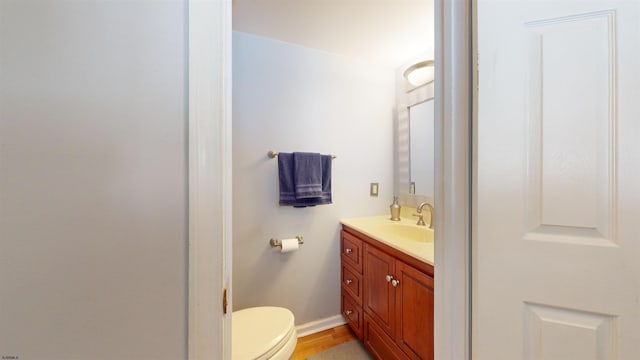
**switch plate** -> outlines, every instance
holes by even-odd
[[[370,196],[375,197],[379,196],[378,195],[378,183],[371,183],[370,186]]]

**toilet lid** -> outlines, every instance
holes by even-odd
[[[276,307],[254,307],[232,312],[232,358],[242,360],[267,358],[280,349],[294,332],[294,316],[292,312],[286,308]]]

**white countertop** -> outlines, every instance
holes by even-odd
[[[431,265],[434,265],[434,251],[433,230],[423,226],[416,226],[416,219],[411,219],[403,218],[399,221],[391,221],[388,215],[384,216],[379,216],[352,218],[342,219],[341,224],[345,225],[406,254]],[[425,231],[426,235],[426,239],[416,240],[404,235],[402,230],[414,230],[417,232]],[[393,231],[395,225],[400,231]]]

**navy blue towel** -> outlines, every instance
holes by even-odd
[[[278,158],[279,187],[280,193],[279,205],[284,206],[305,207],[332,203],[331,180],[331,171],[332,157],[329,155],[319,155],[321,168],[320,172],[321,178],[321,191],[316,197],[296,197],[296,172],[294,160],[294,154],[290,153],[279,153]]]
[[[296,201],[295,194],[294,169],[293,158],[293,154],[280,152],[277,157],[278,161],[279,185],[280,198],[279,203],[284,206],[291,205],[295,205]]]
[[[333,159],[331,155],[321,155],[322,169],[322,193],[320,197],[315,200],[318,205],[325,204],[332,204],[332,192],[331,188],[332,170],[332,161]]]
[[[320,153],[293,152],[294,173],[295,195],[296,199],[319,198],[322,194],[322,165]]]

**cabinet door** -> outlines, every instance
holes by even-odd
[[[396,280],[395,285],[397,326],[396,331],[396,343],[411,359],[425,359],[432,360],[434,356],[433,344],[434,338],[433,324],[434,318],[434,286],[433,278],[404,263],[396,261]]]
[[[395,319],[394,315],[396,298],[394,289],[389,281],[395,272],[395,262],[394,258],[370,245],[365,244],[364,265],[364,303],[365,310],[384,331],[392,338],[394,337]]]

